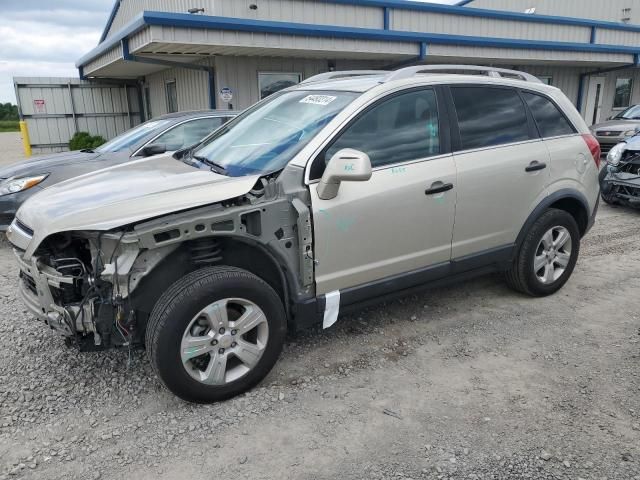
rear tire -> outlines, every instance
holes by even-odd
[[[233,397],[253,387],[269,373],[280,355],[286,335],[286,316],[282,302],[276,292],[260,278],[242,269],[231,267],[210,267],[193,272],[180,279],[161,295],[150,316],[146,334],[146,345],[150,361],[161,382],[174,394],[187,401],[199,403],[211,403]]]
[[[575,219],[568,213],[562,210],[549,209],[540,216],[528,230],[518,252],[517,256],[510,268],[506,273],[506,279],[509,286],[515,290],[533,296],[543,296],[550,295],[558,291],[567,281],[571,275],[577,261],[580,245],[580,233]]]

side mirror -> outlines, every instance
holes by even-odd
[[[139,156],[146,157],[164,153],[168,150],[165,144],[152,144],[144,147],[140,150]]]
[[[366,153],[356,150],[347,148],[339,151],[331,158],[326,167],[319,184],[317,190],[319,198],[325,200],[333,199],[337,196],[339,187],[342,181],[366,181],[370,179],[372,174],[372,169],[370,159]]]

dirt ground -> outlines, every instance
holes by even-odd
[[[0,132],[0,167],[25,159],[24,153],[20,132]]]
[[[138,479],[422,479],[640,479],[640,212],[603,206],[593,231],[584,239],[579,263],[569,283],[555,296],[533,300],[510,291],[497,275],[442,289],[432,290],[341,318],[333,329],[290,338],[280,362],[261,386],[239,398],[207,407],[181,402],[159,386],[142,352],[79,353],[64,347],[63,341],[29,316],[15,295],[17,271],[6,244],[0,251],[0,478],[59,479],[133,478]]]

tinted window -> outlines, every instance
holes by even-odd
[[[564,116],[552,102],[546,98],[532,93],[523,93],[523,96],[531,111],[542,137],[551,137],[563,135],[569,135],[576,132]]]
[[[527,117],[524,105],[516,91],[511,89],[483,87],[453,87],[451,89],[457,114],[463,150],[505,144],[527,140],[530,138],[527,121]]]
[[[166,132],[153,141],[154,144],[165,144],[168,151],[176,150],[194,145],[199,142],[219,127],[224,123],[225,118],[221,117],[211,117],[190,121],[177,126]]]
[[[428,89],[401,94],[381,103],[366,112],[345,130],[327,151],[324,158],[325,164],[335,153],[344,148],[353,148],[364,152],[369,155],[373,167],[432,156],[440,153],[438,117],[435,91]]]

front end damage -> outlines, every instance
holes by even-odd
[[[626,149],[620,154],[620,158],[606,164],[600,174],[600,185],[603,200],[611,204],[620,204],[640,208],[640,152],[630,149]]]
[[[27,261],[23,257],[24,252],[17,248],[13,249],[20,269],[19,294],[28,309],[48,326],[85,350],[133,345],[141,342],[136,307],[131,300],[131,294],[139,280],[132,281],[132,277],[140,279],[150,272],[160,259],[172,250],[166,248],[155,251],[153,255],[141,251],[135,238],[126,232],[116,233],[79,233],[56,234],[48,238]]]
[[[19,293],[28,309],[39,319],[83,350],[94,350],[143,344],[147,320],[158,298],[170,285],[191,271],[213,265],[232,265],[247,269],[268,281],[283,298],[301,302],[314,297],[312,237],[308,206],[308,193],[303,189],[287,192],[280,185],[261,178],[260,185],[241,197],[211,205],[168,215],[107,231],[77,231],[56,233],[45,238],[30,256],[26,249],[33,235],[31,228],[16,219],[7,232],[20,269]]]

